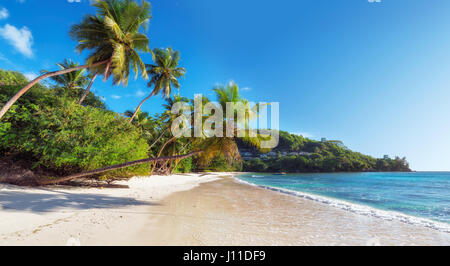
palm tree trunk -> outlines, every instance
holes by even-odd
[[[93,85],[94,82],[98,74],[97,72],[92,78],[89,84],[79,101],[79,104],[83,104],[82,103],[85,99],[89,93],[92,85]]]
[[[93,175],[114,170],[141,164],[151,162],[155,162],[168,160],[181,159],[189,157],[194,156],[203,152],[204,151],[197,151],[186,154],[177,156],[172,156],[156,158],[149,158],[136,161],[129,162],[121,164],[110,166],[103,168],[93,170],[64,177],[53,180],[42,180],[38,181],[39,185],[43,185],[56,184],[69,181],[74,179]]]
[[[168,144],[174,140],[175,139],[177,138],[175,136],[173,137],[164,143],[164,144],[161,148],[159,152],[157,157],[160,157],[167,144]],[[155,170],[156,164],[157,163],[154,163],[152,169],[150,173],[150,175],[152,175],[154,170]]]
[[[149,150],[158,142],[159,142],[159,141],[167,131],[169,128],[169,126],[167,126],[163,132],[164,133],[160,134],[160,136],[150,145]]]
[[[136,109],[132,117],[130,118],[129,123],[131,123],[132,122],[134,118],[137,114],[144,102],[147,100],[152,96],[153,96],[153,91],[150,95],[143,100],[141,102]]]
[[[112,63],[112,59],[109,59],[107,63],[107,64],[104,75],[104,81],[105,81],[109,78],[110,72],[109,74],[110,70],[110,67]]]
[[[58,71],[50,72],[47,73],[38,77],[32,81],[23,88],[16,93],[2,108],[0,111],[0,120],[4,115],[19,98],[24,94],[31,88],[40,81],[49,77],[60,75],[72,72],[78,70],[93,67],[95,67],[106,63],[110,61],[108,60],[103,60],[105,61],[98,62],[91,65],[85,65]]]
[[[171,160],[166,160],[157,170],[156,168],[156,173],[159,174],[165,174],[163,173],[167,172],[168,164],[170,161]]]

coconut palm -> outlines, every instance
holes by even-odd
[[[130,118],[130,122],[132,121],[137,113],[140,109],[144,102],[148,100],[151,97],[160,93],[162,93],[163,97],[169,98],[171,94],[173,87],[179,89],[180,85],[178,79],[185,75],[186,70],[182,67],[178,67],[178,63],[180,56],[178,51],[173,51],[170,47],[166,49],[162,49],[156,48],[153,51],[153,60],[155,64],[147,64],[146,66],[148,75],[150,75],[151,79],[148,84],[149,88],[153,86],[153,89],[149,96],[142,100],[136,109],[134,115]]]
[[[241,159],[236,141],[238,130],[245,129],[245,137],[238,137],[243,141],[255,147],[260,147],[261,140],[261,136],[258,135],[254,137],[250,135],[249,121],[256,118],[258,105],[250,109],[249,102],[240,96],[239,92],[239,88],[237,84],[233,82],[229,82],[226,86],[217,86],[213,89],[216,94],[217,101],[221,109],[226,111],[227,103],[242,103],[243,110],[238,110],[235,112],[245,112],[245,121],[241,122],[234,119],[229,120],[224,113],[223,124],[223,137],[216,137],[201,139],[197,139],[193,140],[194,146],[203,151],[200,157],[199,163],[202,165],[206,165],[210,163],[213,158],[222,154],[224,155],[230,165],[231,165],[233,161],[241,161]],[[227,127],[233,124],[233,137],[228,137],[226,133]]]
[[[222,110],[226,110],[227,103],[241,103],[244,110],[236,110],[239,111],[245,112],[245,121],[238,121],[235,119],[228,120],[227,116],[222,118],[224,125],[232,123],[234,128],[233,137],[226,137],[226,126],[223,127],[223,137],[212,137],[188,138],[182,137],[178,138],[175,136],[167,139],[159,150],[157,158],[164,154],[171,155],[175,155],[184,151],[186,144],[190,145],[196,150],[201,150],[202,152],[199,159],[199,163],[204,166],[208,165],[212,159],[220,155],[224,155],[230,165],[234,162],[240,162],[241,160],[237,144],[238,129],[246,129],[244,137],[239,137],[239,139],[246,143],[259,148],[262,136],[251,137],[250,130],[248,122],[256,118],[258,105],[251,109],[248,101],[240,96],[238,84],[231,82],[224,86],[218,86],[214,88],[219,106]],[[166,100],[165,108],[169,114],[168,118],[166,122],[170,125],[174,118],[170,111],[174,103],[182,101],[187,102],[187,98],[179,97],[170,98]],[[177,166],[180,160],[175,160],[175,163],[167,167],[168,161],[160,162],[162,171],[158,170],[159,173],[164,172],[172,172]],[[205,96],[201,99],[203,107],[210,102]],[[191,101],[191,112],[194,111],[193,105],[195,101]],[[171,145],[170,151],[163,153],[166,148]],[[204,115],[201,119],[204,121],[209,117]],[[207,136],[206,132],[202,128],[202,135]],[[154,172],[157,163],[155,163],[151,172]],[[181,145],[177,145],[178,141],[182,141]],[[191,120],[195,115],[191,113]]]
[[[166,126],[164,130],[160,136],[158,138],[152,145],[152,146],[161,139],[170,128],[172,123],[178,116],[178,115],[172,113],[171,111],[174,105],[179,102],[189,103],[190,101],[188,98],[177,95],[172,98],[166,98],[166,103],[162,105],[165,109],[166,110],[162,113],[161,118]],[[164,143],[159,149],[159,151],[157,157],[160,157],[165,149],[167,145],[175,141],[176,143],[177,138],[176,136],[172,136],[164,142]],[[155,169],[156,165],[156,163],[155,163],[152,168],[151,172],[152,174]]]
[[[78,89],[82,88],[87,85],[88,81],[88,77],[85,75],[86,69],[81,69],[64,74],[55,76],[49,78],[58,84],[58,85],[67,89]],[[65,59],[64,62],[58,63],[57,66],[62,70],[74,68],[79,66],[79,64],[70,60],[71,59]],[[40,72],[44,74],[50,71],[44,70]]]
[[[136,79],[140,70],[143,78],[147,78],[147,72],[138,52],[150,52],[148,47],[149,41],[146,34],[140,32],[141,28],[145,29],[150,17],[150,4],[143,0],[140,5],[137,2],[129,0],[95,0],[92,5],[97,8],[97,15],[89,15],[84,18],[81,23],[73,26],[70,32],[70,36],[79,43],[76,48],[79,53],[85,50],[90,50],[93,52],[87,57],[85,65],[52,72],[48,72],[36,78],[23,88],[6,103],[0,111],[0,119],[18,99],[32,87],[43,79],[68,73],[82,69],[90,69],[91,73],[103,73],[105,80],[112,76],[114,84],[127,84],[131,68],[136,73]]]
[[[177,154],[185,150],[187,146],[192,146],[192,149],[189,153],[181,155],[171,155],[161,157],[163,149],[176,138],[172,137],[162,145],[164,146],[159,149],[159,155],[155,158],[150,158],[106,167],[53,180],[37,180],[40,185],[56,184],[74,179],[93,175],[109,171],[123,168],[135,165],[147,163],[154,163],[152,173],[157,163],[166,166],[168,162],[175,161],[167,168],[166,172],[172,172],[181,160],[194,156],[199,156],[201,165],[209,162],[215,157],[223,153],[229,162],[241,159],[238,151],[235,137],[194,138],[188,138],[182,145],[181,149],[175,149],[171,152]],[[227,101],[233,101],[246,103],[246,100],[239,96],[239,89],[237,85],[233,83],[229,83],[226,87],[216,87],[215,90],[218,102],[225,108]],[[259,148],[259,142],[260,136],[252,137],[246,135],[242,140]],[[170,109],[177,100],[167,101],[165,108]],[[204,104],[209,101],[205,96],[202,100]],[[224,117],[224,123],[229,122]],[[173,120],[168,116],[168,121]],[[229,123],[235,123],[233,120]],[[206,119],[205,115],[202,119]]]
[[[89,95],[90,91],[91,88],[94,82],[98,75],[98,73],[90,73],[88,76],[88,77],[90,80],[88,87],[85,90],[78,103],[81,104],[82,104],[88,95]]]

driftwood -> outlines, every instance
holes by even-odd
[[[81,173],[71,175],[51,180],[38,180],[38,185],[44,185],[57,184],[62,182],[66,182],[75,179],[93,175],[106,172],[123,168],[150,162],[157,162],[169,160],[179,160],[193,156],[202,153],[202,151],[192,152],[187,154],[175,156],[171,156],[154,158],[149,158],[136,161],[129,162],[117,165],[110,166]]]

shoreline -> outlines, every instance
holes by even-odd
[[[318,245],[322,246],[351,245],[450,245],[450,234],[437,231],[433,229],[408,224],[398,221],[389,221],[374,217],[360,215],[317,202],[306,199],[240,183],[233,178],[223,178],[214,182],[204,183],[191,190],[173,194],[162,201],[164,207],[158,206],[153,209],[162,215],[150,219],[145,230],[141,234],[149,245],[179,245],[200,246],[204,245],[237,246],[259,245],[263,246],[280,245]]]
[[[246,185],[253,186],[268,190],[306,199],[351,212],[360,215],[370,216],[389,221],[394,220],[402,222],[407,224],[425,227],[445,233],[450,233],[450,224],[445,223],[425,218],[410,215],[395,211],[385,210],[369,206],[330,197],[299,191],[292,190],[270,186],[253,184],[253,183],[239,179],[238,177],[234,176],[236,181]]]
[[[381,218],[362,215],[309,199],[274,191],[238,181],[235,173],[210,173],[208,174],[183,174],[168,176],[138,177],[118,183],[129,185],[129,189],[70,188],[58,187],[35,189],[0,184],[0,245],[170,245],[194,246],[207,245],[364,245],[450,245],[450,234],[431,229],[394,220],[389,221]]]

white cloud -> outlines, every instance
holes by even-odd
[[[117,100],[123,98],[121,96],[115,95],[111,95],[111,99],[112,98]]]
[[[5,19],[9,17],[9,13],[7,9],[5,8],[0,8],[0,20],[3,19]]]
[[[81,2],[81,0],[67,0],[67,2],[72,3],[76,2],[77,3]]]
[[[139,97],[145,96],[146,94],[144,91],[140,90],[139,89],[136,93],[136,96]]]
[[[14,26],[7,24],[4,27],[0,27],[0,37],[5,39],[18,51],[27,57],[33,57],[33,52],[31,48],[33,40],[32,32],[25,26],[20,29],[18,29]]]
[[[27,81],[31,81],[38,77],[39,76],[35,73],[31,72],[26,72],[28,73],[24,73],[24,76],[29,80]]]
[[[248,87],[244,87],[240,89],[243,91],[248,91],[252,89]]]

